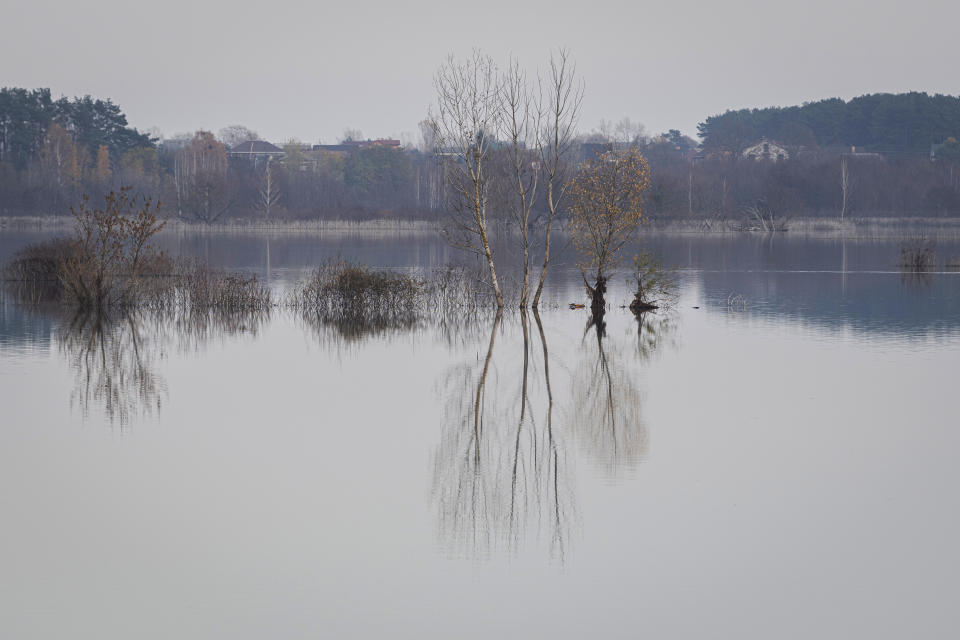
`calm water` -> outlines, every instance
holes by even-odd
[[[947,638],[960,629],[960,508],[953,492],[960,483],[957,373],[960,360],[960,273],[906,279],[893,270],[898,241],[682,236],[657,236],[644,242],[679,272],[677,307],[638,321],[615,305],[628,301],[625,274],[616,281],[604,340],[565,304],[584,297],[569,255],[560,257],[545,311],[370,335],[347,334],[283,309],[263,316],[185,318],[138,315],[98,328],[61,314],[25,310],[0,297],[0,638],[624,637],[685,638]],[[167,249],[262,275],[281,293],[317,263],[336,255],[380,266],[429,269],[456,256],[430,235],[169,235],[160,240]],[[43,234],[0,232],[0,261]],[[940,258],[960,254],[960,244],[939,243]]]

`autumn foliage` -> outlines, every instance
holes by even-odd
[[[643,219],[643,194],[650,184],[650,170],[646,159],[634,148],[623,151],[610,151],[582,164],[569,186],[568,197],[572,238],[579,253],[581,270],[594,272],[598,284],[605,283],[608,272],[619,262],[621,249],[633,236]]]

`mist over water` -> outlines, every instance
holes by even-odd
[[[905,277],[896,270],[898,240],[692,235],[648,235],[641,243],[678,272],[677,304],[637,320],[626,308],[630,295],[625,271],[612,280],[604,336],[567,302],[583,302],[583,285],[569,250],[560,249],[540,314],[506,311],[392,327],[345,328],[284,308],[253,314],[144,312],[101,319],[30,307],[0,294],[0,603],[0,635],[7,637],[579,637],[945,637],[960,621],[955,610],[960,518],[949,491],[960,479],[954,453],[960,444],[953,393],[960,346],[960,273]],[[199,256],[216,265],[255,273],[281,295],[323,261],[337,256],[379,267],[424,271],[460,258],[433,234],[236,234],[163,232],[157,245],[175,254]],[[0,263],[24,245],[47,235],[4,231],[0,236]],[[960,242],[942,241],[942,255],[960,255]]]

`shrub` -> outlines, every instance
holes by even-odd
[[[424,302],[425,282],[411,275],[388,271],[375,271],[363,265],[356,265],[340,261],[319,268],[311,279],[297,289],[294,301],[295,305],[317,309],[330,317],[344,320],[371,321],[398,319],[416,315]]]

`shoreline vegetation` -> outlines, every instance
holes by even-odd
[[[323,265],[285,296],[279,299],[255,276],[212,267],[199,259],[173,257],[153,249],[150,242],[167,224],[156,216],[159,205],[123,190],[108,194],[104,208],[91,208],[85,199],[73,209],[73,233],[23,247],[0,270],[3,287],[19,303],[50,308],[80,318],[95,318],[97,323],[132,313],[156,312],[170,319],[267,314],[273,309],[292,309],[310,323],[337,328],[346,337],[415,327],[432,319],[444,322],[469,313],[474,318],[493,306],[489,288],[463,268],[448,266],[422,275],[393,270],[379,270],[338,260]]]
[[[729,235],[746,233],[758,235],[771,234],[797,236],[835,235],[839,237],[914,237],[918,232],[933,236],[960,237],[960,218],[886,217],[862,217],[843,220],[821,217],[794,217],[785,223],[786,229],[775,231],[766,231],[743,226],[740,219],[719,220],[715,218],[665,219],[649,219],[644,221],[642,228],[644,233],[671,234]],[[163,233],[217,234],[242,234],[267,235],[344,233],[349,234],[429,235],[442,234],[442,230],[435,220],[387,219],[363,220],[330,220],[270,221],[254,219],[233,219],[207,224],[167,218]],[[76,220],[71,216],[0,216],[0,233],[15,231],[71,231]],[[514,233],[510,225],[502,225],[497,233]],[[554,229],[557,234],[565,234],[565,227]]]

